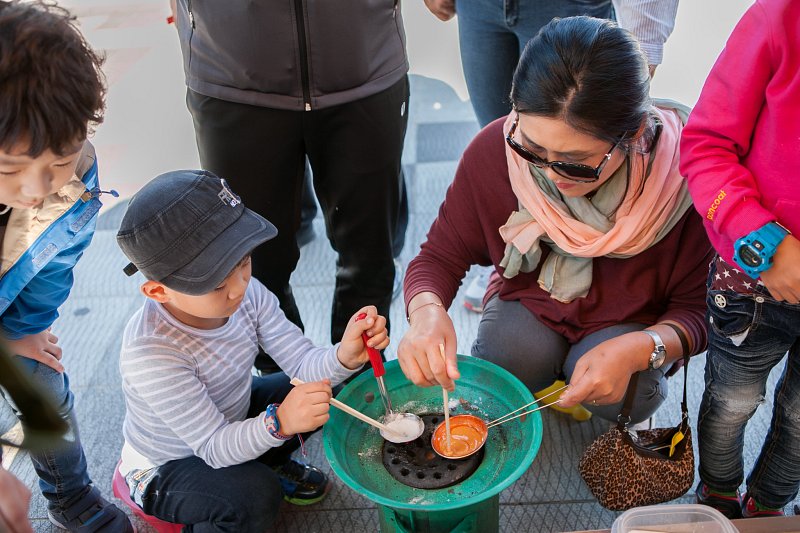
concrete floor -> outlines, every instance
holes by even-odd
[[[144,0],[133,5],[120,0],[75,0],[62,3],[74,9],[91,43],[108,54],[106,70],[110,87],[107,118],[95,137],[105,187],[117,188],[125,198],[161,171],[198,166],[191,123],[183,102],[184,86],[174,30],[163,23],[167,0]],[[94,483],[110,496],[110,480],[121,446],[121,425],[124,413],[117,362],[122,327],[141,302],[137,292],[137,278],[127,278],[120,272],[126,261],[113,240],[123,207],[110,205],[103,210],[94,242],[76,269],[76,285],[54,328],[64,347],[64,360],[72,382],[82,437]],[[455,22],[444,24],[433,19],[419,2],[406,2],[404,6],[412,67],[412,98],[404,161],[410,194],[411,214],[406,247],[400,260],[405,265],[416,254],[455,170],[460,153],[477,130],[459,66]],[[600,508],[577,473],[577,462],[584,447],[608,427],[599,421],[578,422],[558,413],[545,411],[543,444],[531,468],[501,495],[501,530],[506,531],[568,531],[609,527],[618,514]],[[747,2],[713,1],[681,5],[676,32],[671,39],[653,85],[654,94],[694,102],[710,65]],[[309,337],[319,343],[327,343],[335,257],[325,239],[321,217],[315,221],[318,238],[303,248],[300,263],[292,281]],[[335,484],[327,500],[308,508],[285,506],[275,531],[376,531],[378,522],[376,507],[334,477]],[[35,491],[30,516],[38,532],[58,531],[47,522],[44,501],[37,493],[35,476],[25,454],[6,454],[5,463]],[[468,353],[480,317],[463,309],[459,295],[450,311],[458,331],[460,353]],[[771,397],[749,426],[744,450],[748,468],[760,449],[771,413]],[[657,424],[675,423],[679,416],[680,376],[673,379],[668,401],[658,413]],[[690,410],[695,419],[702,389],[703,356],[693,359],[690,369]],[[387,351],[390,358],[405,329],[402,301],[398,298],[391,309],[393,346]],[[322,453],[319,436],[309,440],[309,461],[330,471]],[[0,435],[13,429],[16,421],[5,405],[0,405]],[[441,55],[430,53],[433,43]],[[139,532],[151,531],[139,523]],[[686,496],[675,503],[692,501]]]

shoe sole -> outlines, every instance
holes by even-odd
[[[324,499],[327,495],[327,492],[316,498],[311,499],[293,498],[284,495],[284,500],[293,505],[299,506],[303,506],[312,505],[319,502]]]
[[[732,497],[718,496],[714,497],[717,501],[711,498],[707,499],[703,498],[695,490],[695,503],[698,504],[707,506],[715,509],[729,519],[737,519],[742,518],[742,512],[741,501],[736,502],[739,498]]]
[[[300,506],[306,506],[314,504],[319,502],[325,498],[328,494],[331,488],[332,484],[329,479],[323,493],[319,496],[315,498],[308,499],[304,498],[296,498],[290,497],[284,494],[284,500],[293,505]]]
[[[65,526],[59,522],[48,512],[47,516],[52,525],[63,530],[69,531],[69,529]],[[130,524],[133,529],[133,533],[138,533],[138,529],[131,519]],[[130,521],[130,516],[129,519]]]
[[[480,314],[484,311],[482,305],[477,306],[472,304],[468,301],[464,299],[463,305],[466,309],[472,312]]]
[[[68,528],[59,522],[48,512],[48,520],[55,526],[61,529],[68,530],[66,529]]]

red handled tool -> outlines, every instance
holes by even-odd
[[[374,348],[370,347],[368,343],[369,338],[365,331],[361,336],[366,347],[374,375],[377,381],[380,394],[386,410],[387,415],[393,411],[392,406],[383,378],[385,371],[382,358],[380,352]],[[357,321],[367,318],[367,313],[361,313],[356,318]]]

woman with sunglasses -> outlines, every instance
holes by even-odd
[[[678,139],[689,109],[672,102],[654,102],[650,99],[647,63],[635,38],[609,21],[586,17],[555,19],[527,44],[514,75],[511,99],[514,111],[483,129],[464,152],[453,182],[418,256],[411,262],[405,280],[406,309],[410,327],[397,349],[401,367],[408,378],[422,387],[439,384],[451,390],[459,375],[455,356],[457,343],[452,322],[446,312],[467,269],[474,264],[495,266],[472,354],[499,364],[520,378],[533,392],[545,388],[557,378],[566,378],[571,386],[560,398],[564,408],[581,402],[599,417],[615,420],[631,376],[640,373],[632,417],[634,424],[651,416],[667,395],[665,372],[678,359],[703,350],[706,343],[704,319],[705,278],[712,251],[678,168]],[[442,360],[439,345],[445,345],[446,363]]]

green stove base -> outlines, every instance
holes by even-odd
[[[397,509],[382,505],[378,506],[381,533],[491,533],[499,531],[499,494],[473,505],[442,511],[431,512]]]

